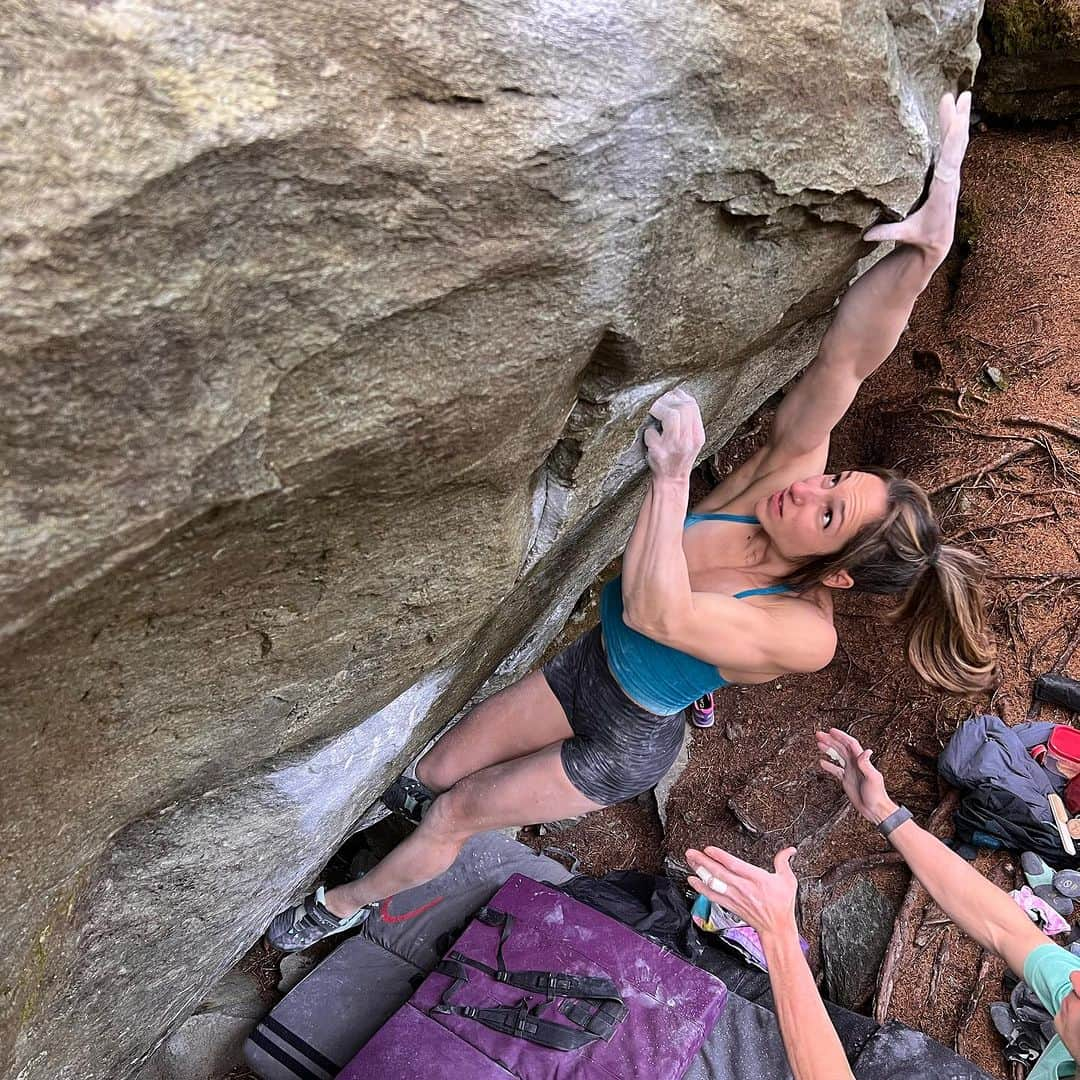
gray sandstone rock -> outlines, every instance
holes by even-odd
[[[852,888],[836,901],[824,908],[821,917],[821,945],[828,998],[847,1008],[859,1010],[873,994],[879,969],[893,930],[896,907],[865,878],[860,878]]]
[[[934,137],[935,98],[973,71],[978,0],[899,5],[878,0],[588,4],[267,3],[263,0],[0,3],[0,395],[0,613],[0,723],[5,736],[0,842],[5,858],[0,954],[9,959],[0,997],[0,1065],[22,1080],[129,1077],[312,876],[401,765],[474,696],[524,673],[629,532],[644,475],[637,433],[651,399],[681,380],[700,397],[712,446],[812,357],[827,311],[862,254],[861,230],[882,213],[902,213],[919,194]]]
[[[277,985],[278,991],[283,995],[288,993],[314,969],[322,958],[305,952],[286,955],[281,961],[280,966],[281,977]]]
[[[243,1062],[243,1042],[269,1010],[252,979],[241,971],[233,970],[214,986],[195,1014],[189,1017],[156,1051],[139,1074],[138,1080],[214,1080]]]
[[[654,792],[657,812],[663,829],[666,833],[668,825],[667,803],[671,792],[689,763],[690,751],[693,741],[692,729],[688,723],[684,729],[683,741],[679,754],[672,766],[656,786]]]

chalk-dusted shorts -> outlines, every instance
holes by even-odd
[[[684,738],[685,711],[666,716],[652,713],[628,697],[610,671],[603,647],[601,627],[597,626],[577,639],[541,669],[566,714],[574,735],[562,743],[561,761],[571,784],[590,800],[607,805],[627,800],[654,787],[675,761]]]

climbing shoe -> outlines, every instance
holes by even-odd
[[[1021,868],[1028,885],[1034,890],[1039,887],[1053,885],[1055,872],[1038,854],[1028,851],[1021,854]]]
[[[403,775],[398,777],[382,795],[381,800],[390,811],[397,813],[418,825],[435,799],[435,794],[417,779]]]
[[[715,722],[714,695],[710,692],[695,701],[691,706],[690,717],[692,725],[699,728],[711,728]]]
[[[995,1002],[990,1004],[989,1011],[992,1024],[1005,1041],[1004,1056],[1006,1061],[1019,1063],[1029,1067],[1037,1061],[1043,1048],[1036,1034],[1030,1030],[1028,1026],[1018,1022],[1009,1004],[1004,1002]]]
[[[326,907],[324,901],[324,889],[321,885],[316,892],[308,897],[300,904],[280,912],[272,921],[266,935],[268,942],[275,948],[284,952],[297,952],[305,949],[326,937],[353,929],[361,925],[371,913],[376,905],[366,905],[349,917],[339,918]]]
[[[1036,897],[1040,898],[1061,915],[1068,916],[1072,914],[1073,908],[1073,900],[1063,895],[1052,885],[1039,885],[1032,890]]]
[[[1073,870],[1063,870],[1053,875],[1053,887],[1057,892],[1071,900],[1080,899],[1080,872]]]
[[[1080,872],[1073,870],[1054,871],[1038,854],[1029,851],[1021,854],[1021,868],[1025,878],[1034,893],[1062,915],[1071,915],[1073,908],[1073,900],[1080,898]]]

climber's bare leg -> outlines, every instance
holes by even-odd
[[[425,882],[449,868],[466,840],[479,832],[510,826],[520,826],[584,814],[604,808],[581,794],[569,781],[560,760],[561,743],[555,743],[527,756],[490,766],[465,777],[435,800],[418,828],[364,877],[325,893],[325,906],[338,917],[350,915],[362,906]]]
[[[571,737],[573,733],[564,711],[541,671],[537,670],[483,702],[443,736],[417,764],[417,778],[433,792],[446,791],[464,777],[498,763],[523,757],[545,747]]]

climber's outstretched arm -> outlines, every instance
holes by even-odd
[[[960,183],[960,169],[968,141],[971,95],[966,91],[955,102],[952,95],[944,95],[939,106],[942,145],[924,206],[902,222],[872,227],[865,235],[871,241],[895,241],[898,247],[859,278],[840,301],[833,321],[820,346],[818,356],[779,407],[766,451],[770,468],[776,468],[777,458],[801,457],[827,445],[832,429],[846,413],[861,385],[893,351],[905,327],[915,301],[946,256],[952,244]]]

